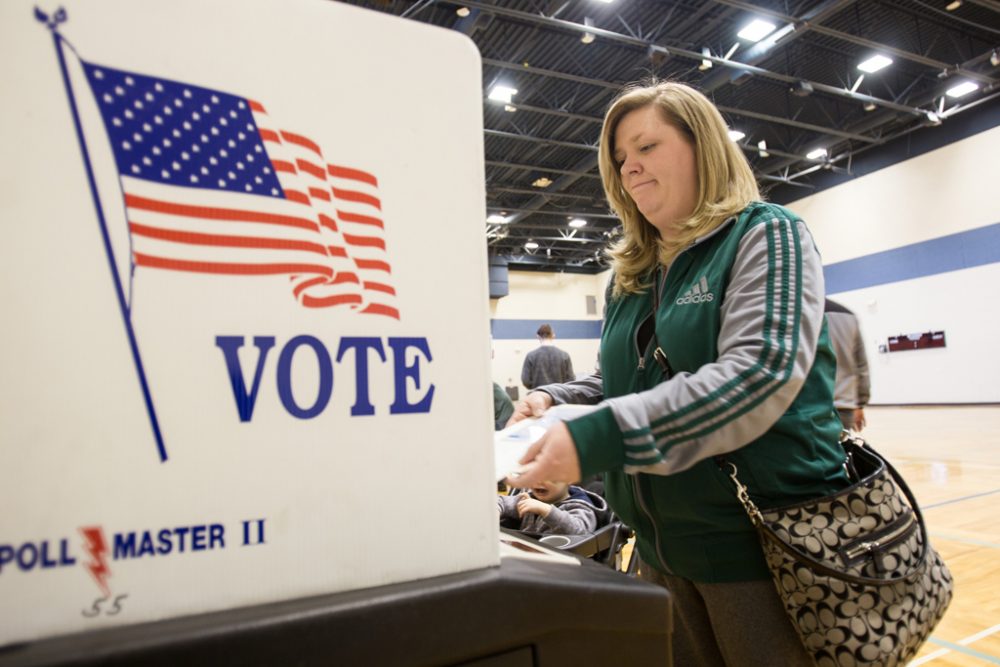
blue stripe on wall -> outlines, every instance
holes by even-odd
[[[1000,262],[1000,222],[982,227],[828,265],[824,267],[824,271],[827,293],[832,294],[948,272],[993,263]]]
[[[827,295],[1000,262],[1000,223],[990,225],[824,266]],[[491,323],[492,337],[499,340],[535,339],[538,326],[547,321],[553,328],[557,339],[578,340],[600,339],[601,320],[493,319]]]
[[[546,322],[552,326],[557,340],[562,339],[599,339],[601,330],[601,320],[551,320],[493,319],[491,323],[491,332],[494,339],[506,340],[515,339],[535,339],[538,327]]]

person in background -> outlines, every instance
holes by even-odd
[[[523,385],[530,390],[545,384],[568,382],[575,378],[570,355],[554,345],[555,335],[552,328],[549,324],[542,324],[536,332],[540,346],[526,355],[522,369],[521,380]]]
[[[513,403],[507,393],[495,382],[493,382],[493,401],[495,424],[495,430],[501,430],[509,420],[514,411]]]
[[[758,507],[773,508],[823,496],[848,486],[838,439],[842,429],[833,406],[834,357],[823,321],[824,284],[820,257],[805,223],[787,208],[762,202],[753,173],[740,148],[728,138],[726,122],[707,97],[685,84],[666,82],[628,88],[613,101],[604,119],[599,148],[599,166],[606,196],[623,225],[623,236],[609,249],[613,272],[606,301],[600,346],[602,371],[569,383],[541,386],[516,403],[512,422],[542,413],[555,403],[597,404],[595,411],[555,424],[527,450],[509,484],[531,487],[543,480],[570,482],[602,471],[610,508],[636,532],[641,577],[670,589],[674,605],[673,662],[677,665],[812,665],[777,595],[756,532],[737,498],[727,466],[734,465]]]
[[[539,482],[529,490],[515,495],[497,496],[497,505],[501,523],[525,532],[540,534],[591,534],[608,519],[607,503],[601,496],[570,484],[553,482]]]
[[[868,362],[857,316],[844,306],[827,298],[824,305],[830,338],[834,349],[837,363],[834,396],[834,401],[844,429],[852,430],[860,432],[866,424],[864,409],[870,398],[870,383]]]

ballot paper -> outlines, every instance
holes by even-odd
[[[512,472],[517,472],[522,467],[518,462],[530,445],[537,441],[556,422],[570,420],[597,409],[597,405],[584,405],[562,404],[549,409],[541,417],[524,419],[494,434],[495,473],[498,481],[503,479]]]

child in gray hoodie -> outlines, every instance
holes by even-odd
[[[502,525],[526,532],[540,534],[591,534],[607,519],[608,509],[606,501],[600,496],[582,488],[564,483],[543,482],[527,491],[515,495],[497,496],[497,507]]]

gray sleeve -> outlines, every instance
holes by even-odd
[[[564,509],[553,505],[547,517],[543,518],[543,523],[551,528],[551,533],[572,535],[593,533],[596,529],[597,519],[595,511],[584,503],[572,503]]]
[[[600,371],[596,372],[582,378],[565,383],[545,385],[536,389],[549,394],[556,405],[568,403],[573,404],[597,404],[603,399],[603,383]]]
[[[776,211],[774,217],[746,231],[730,271],[730,281],[721,306],[721,328],[717,343],[719,358],[692,373],[682,372],[650,390],[608,400],[632,463],[626,463],[624,471],[669,474],[685,470],[703,459],[734,451],[764,434],[791,405],[812,366],[823,321],[824,287],[821,260],[805,224],[791,221]]]
[[[857,378],[857,405],[860,407],[867,405],[870,399],[870,379],[868,362],[863,340],[860,329],[860,325],[855,315],[854,355],[856,376]]]
[[[530,390],[534,388],[532,383],[533,377],[533,362],[530,353],[525,358],[522,368],[521,379],[521,383]]]
[[[517,505],[517,496],[508,495],[504,496],[497,495],[497,505],[500,510],[500,518],[499,516],[500,521],[513,519],[515,520],[519,518],[516,507]]]

